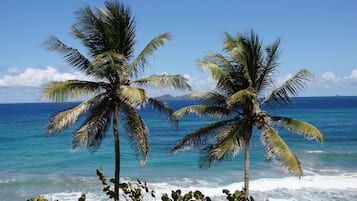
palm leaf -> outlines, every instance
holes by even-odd
[[[279,56],[279,47],[280,41],[279,39],[274,42],[274,43],[265,48],[266,56],[264,62],[264,64],[261,69],[258,76],[257,81],[256,88],[258,92],[260,92],[269,87],[272,85],[272,76],[279,64],[278,62]]]
[[[266,150],[268,160],[272,159],[273,156],[277,156],[279,160],[281,160],[283,167],[289,171],[291,173],[298,177],[302,176],[302,170],[300,162],[296,156],[290,149],[286,143],[284,141],[278,134],[275,129],[271,128],[267,128],[262,134],[261,138]]]
[[[192,106],[187,106],[175,111],[174,115],[178,118],[180,118],[185,115],[192,113],[199,115],[204,115],[216,118],[228,117],[227,116],[232,112],[225,107],[214,106],[200,105],[190,105]]]
[[[187,83],[188,79],[180,75],[168,75],[164,74],[162,75],[153,75],[143,78],[133,81],[133,83],[140,85],[145,85],[163,88],[183,89],[186,89],[191,90],[191,86]]]
[[[63,57],[67,62],[78,70],[87,74],[88,75],[92,75],[92,67],[91,62],[76,49],[66,45],[57,38],[53,36],[46,41],[42,44],[47,45],[49,50],[53,51],[57,51],[62,54]]]
[[[111,51],[107,51],[103,53],[96,55],[92,63],[93,65],[93,72],[95,73],[97,77],[101,78],[105,78],[111,82],[112,83],[117,81],[120,80],[120,77],[125,70],[124,63],[125,65],[126,59],[122,54],[121,54]],[[121,76],[124,77],[128,75],[126,75]]]
[[[203,90],[199,91],[193,92],[187,95],[188,96],[195,99],[199,99],[202,103],[210,105],[223,106],[227,105],[226,104],[226,97],[223,95],[215,91],[211,90]]]
[[[262,104],[269,101],[273,101],[279,104],[290,103],[290,99],[289,96],[297,96],[298,91],[306,87],[307,82],[313,79],[314,76],[307,70],[306,69],[302,69],[296,74],[292,77],[283,83],[281,86],[274,90],[272,92],[262,103]]]
[[[147,95],[145,90],[137,87],[126,85],[121,85],[120,88],[120,96],[123,102],[124,101],[126,103],[135,107],[139,106],[145,103],[148,99]]]
[[[229,97],[228,98],[227,102],[229,106],[233,106],[245,104],[252,104],[252,100],[253,102],[255,100],[257,96],[256,95],[252,90],[251,88],[247,88],[249,89],[240,90]]]
[[[148,146],[148,140],[147,136],[148,134],[148,130],[143,120],[136,110],[132,106],[128,105],[121,105],[121,110],[124,116],[123,115],[122,121],[124,126],[123,127],[125,131],[128,135],[131,142],[135,147],[135,150],[139,150],[137,153],[138,156],[141,156],[141,166],[143,166],[146,162],[149,149]]]
[[[89,116],[81,126],[73,133],[72,142],[72,150],[74,151],[80,147],[88,148],[91,152],[95,152],[99,147],[103,139],[110,124],[111,116],[113,107],[110,106],[110,102],[109,98],[104,98],[91,112]]]
[[[210,73],[212,78],[216,81],[219,81],[225,77],[226,77],[226,74],[222,68],[220,68],[220,66],[213,62],[209,60],[205,59],[201,59],[197,60],[198,64],[203,70],[208,72]]]
[[[148,104],[149,104],[153,107],[151,108],[162,113],[167,117],[168,117],[177,129],[178,126],[178,120],[176,116],[174,114],[174,110],[165,102],[161,101],[157,99],[151,98],[148,99]]]
[[[316,139],[320,141],[321,142],[323,142],[323,135],[319,129],[310,123],[295,119],[291,118],[285,117],[272,116],[271,119],[275,122],[279,123],[280,124],[286,128],[292,131],[297,133],[302,134],[309,139]]]
[[[106,87],[106,83],[100,82],[83,81],[77,80],[69,80],[67,81],[53,81],[45,84],[42,94],[42,99],[46,98],[52,101],[59,102],[64,102],[71,98],[78,98],[84,95],[87,95],[93,93],[97,93],[99,92]]]
[[[48,134],[60,132],[64,129],[65,129],[71,126],[77,121],[79,116],[87,111],[100,100],[103,95],[101,94],[97,96],[96,96],[73,107],[60,112],[52,116],[46,128]]]
[[[171,149],[171,153],[175,153],[179,151],[181,149],[187,150],[188,149],[192,149],[199,145],[205,144],[209,136],[223,126],[229,124],[233,121],[231,118],[230,120],[226,120],[213,123],[209,124],[198,129],[192,132],[187,135],[182,139]]]
[[[158,48],[158,47],[163,45],[167,42],[171,40],[171,37],[169,33],[163,33],[165,34],[161,34],[150,41],[146,46],[139,54],[131,64],[129,65],[127,70],[128,74],[129,74],[134,77],[137,77],[140,70],[141,68],[142,70],[147,63],[147,57],[152,55]]]
[[[233,157],[240,152],[245,143],[244,138],[246,131],[249,130],[247,122],[248,120],[239,121],[235,120],[234,123],[223,128],[220,131],[216,137],[215,143],[204,148],[203,151],[205,154],[201,157],[200,162],[200,168],[205,168],[210,167],[214,163],[219,160],[221,160],[229,156]]]

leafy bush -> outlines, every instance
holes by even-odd
[[[164,193],[161,198],[162,201],[210,201],[212,200],[208,197],[206,197],[199,191],[191,192],[193,191],[191,191],[183,195],[180,193],[182,193],[180,189],[171,192],[171,197],[172,199],[169,198],[168,194]]]

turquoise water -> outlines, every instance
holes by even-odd
[[[114,168],[113,138],[110,131],[98,151],[92,154],[85,150],[70,152],[72,131],[77,127],[71,128],[59,134],[46,137],[44,130],[46,123],[52,114],[74,104],[33,103],[29,104],[0,104],[0,201],[20,201],[42,193],[50,200],[77,200],[81,193],[86,193],[88,200],[107,200],[101,191],[101,187],[94,171],[102,165],[106,175],[111,178]],[[260,142],[258,133],[255,133],[251,150],[251,185],[252,195],[259,200],[357,200],[357,97],[318,97],[314,98],[294,98],[294,104],[280,108],[263,108],[273,114],[298,118],[312,123],[321,129],[325,137],[325,141],[322,145],[315,141],[307,141],[304,137],[281,130],[281,134],[300,160],[304,170],[304,175],[300,180],[288,174],[274,161],[266,161],[263,148]],[[158,201],[162,192],[168,192],[180,188],[184,191],[194,190],[198,189],[217,200],[223,200],[222,188],[227,188],[231,190],[241,189],[243,185],[243,155],[239,155],[234,159],[220,162],[206,170],[198,170],[199,150],[184,152],[172,155],[168,153],[174,144],[186,134],[202,125],[212,121],[211,119],[192,116],[186,117],[180,121],[180,127],[177,131],[161,115],[148,110],[142,110],[142,115],[149,129],[150,152],[147,164],[141,168],[134,152],[127,140],[125,134],[121,132],[121,147],[122,159],[121,174],[123,182],[138,179],[147,181],[151,189],[155,190]],[[192,101],[169,101],[170,105],[176,108],[192,103]]]

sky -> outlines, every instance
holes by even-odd
[[[208,73],[201,70],[197,64],[197,59],[203,58],[209,51],[222,52],[225,31],[233,36],[238,33],[249,34],[252,29],[259,35],[263,42],[263,46],[268,45],[280,37],[280,65],[274,77],[279,84],[303,68],[308,69],[315,77],[299,95],[304,96],[357,96],[357,1],[351,0],[273,0],[269,1],[257,0],[208,0],[204,1],[182,0],[169,1],[159,0],[146,1],[142,0],[123,0],[122,2],[129,6],[136,20],[136,29],[137,43],[134,52],[139,53],[151,39],[162,33],[169,32],[174,39],[158,49],[153,57],[151,57],[143,75],[160,74],[181,74],[188,78],[194,90],[213,89],[215,84]],[[38,0],[34,1],[12,0],[1,0],[0,5],[0,103],[10,103],[47,101],[40,98],[41,90],[44,83],[56,80],[87,79],[82,73],[75,70],[65,62],[59,53],[50,51],[41,43],[51,36],[56,36],[68,45],[79,49],[85,55],[85,48],[70,34],[69,29],[76,20],[75,11],[88,5],[94,7],[104,7],[103,1],[95,0]],[[189,92],[157,89],[149,89],[150,96],[157,96],[165,94],[182,95]]]

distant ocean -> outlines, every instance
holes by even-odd
[[[114,166],[113,137],[110,129],[99,150],[93,154],[84,149],[74,152],[70,151],[72,132],[77,126],[58,134],[46,138],[44,128],[51,115],[56,112],[75,104],[73,103],[60,104],[50,103],[31,103],[27,104],[0,104],[0,201],[22,201],[37,195],[43,195],[50,200],[71,201],[78,199],[82,193],[86,193],[89,201],[103,201],[108,200],[102,191],[102,187],[96,175],[96,169],[101,165],[107,178],[113,177]],[[264,150],[260,142],[258,132],[254,133],[251,150],[251,194],[257,201],[296,201],[357,200],[357,97],[337,97],[317,97],[295,98],[292,105],[277,108],[269,107],[264,109],[273,114],[301,119],[309,122],[319,127],[323,132],[325,141],[322,145],[316,141],[309,141],[302,136],[281,130],[280,133],[301,161],[304,175],[301,179],[292,176],[287,173],[275,162],[265,160]],[[180,189],[184,192],[192,190],[199,190],[214,200],[225,200],[221,189],[240,190],[243,186],[243,152],[234,159],[220,162],[205,170],[198,169],[199,150],[182,152],[172,155],[168,153],[174,144],[185,135],[197,128],[212,121],[212,119],[193,116],[186,117],[180,121],[180,127],[177,131],[159,114],[145,109],[141,112],[149,130],[150,151],[147,165],[141,168],[132,148],[128,142],[125,134],[121,131],[120,135],[121,143],[121,158],[122,162],[121,171],[122,181],[134,181],[138,178],[148,182],[149,187],[156,192],[156,200],[161,200],[161,194],[165,192],[169,193],[173,190]],[[170,105],[176,108],[193,103],[191,100],[168,101]]]

